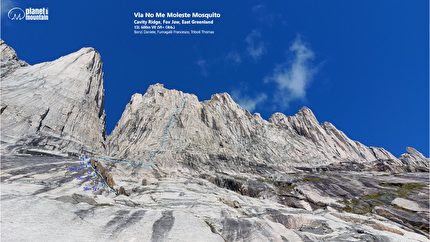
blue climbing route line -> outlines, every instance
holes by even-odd
[[[190,97],[186,97],[183,102],[181,106],[174,110],[172,116],[170,124],[168,128],[167,127],[167,132],[163,142],[162,148],[157,152],[149,156],[149,158],[151,162],[150,164],[146,164],[142,162],[137,162],[121,160],[97,157],[92,157],[88,159],[88,157],[83,158],[84,161],[87,161],[88,164],[94,171],[96,173],[102,178],[104,184],[113,192],[117,195],[118,195],[118,193],[108,185],[106,181],[100,173],[91,165],[90,160],[93,159],[108,161],[119,162],[134,164],[142,164],[144,168],[145,167],[154,164],[152,157],[158,154],[162,151],[164,150],[167,139],[168,138],[169,130],[172,126],[176,111],[184,107],[186,100]]]
[[[172,126],[176,111],[184,107],[186,100],[190,97],[186,97],[184,100],[182,105],[173,111],[173,112],[170,124],[168,128],[167,127],[167,132],[163,142],[162,148],[157,152],[149,156],[151,163],[146,164],[143,162],[139,162],[120,160],[113,159],[98,157],[92,157],[89,159],[94,159],[108,161],[118,162],[134,164],[142,164],[143,167],[149,166],[154,164],[152,157],[164,150],[165,144],[167,140],[169,132],[170,127]]]
[[[164,150],[165,145],[169,132],[170,127],[172,126],[175,114],[176,111],[184,107],[186,100],[190,97],[186,97],[183,102],[182,106],[181,106],[174,110],[172,116],[170,124],[168,128],[167,127],[167,132],[163,142],[162,148],[157,152],[149,156],[149,158],[151,162],[151,164],[143,165],[143,167],[145,167],[149,165],[153,165],[154,163],[152,159],[151,158],[159,153]]]
[[[88,165],[98,174],[99,174],[106,186],[113,192],[117,195],[119,194],[111,188],[106,182],[102,175],[92,166],[90,162],[88,162]]]
[[[145,165],[144,164],[143,162],[135,162],[131,161],[119,160],[104,158],[98,157],[92,157],[89,159],[95,159],[108,161],[119,162],[135,164],[141,164]]]

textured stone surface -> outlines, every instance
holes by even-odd
[[[428,211],[428,209],[426,209],[422,208],[419,204],[413,201],[407,199],[401,198],[395,198],[392,202],[393,205],[396,205],[402,208],[412,211],[419,212]]]
[[[429,226],[429,220],[427,216],[427,218],[423,218],[423,217],[416,213],[410,213],[410,212],[395,208],[386,206],[378,206],[374,208],[375,213],[377,214],[398,222],[404,223],[417,228],[426,228],[428,234]]]
[[[304,107],[296,115],[288,117],[280,113],[273,114],[269,121],[263,120],[259,114],[252,115],[234,102],[228,94],[214,94],[210,100],[200,102],[195,95],[166,89],[160,84],[150,86],[145,94],[134,94],[110,137],[105,136],[103,101],[103,77],[100,56],[93,48],[85,48],[54,61],[31,66],[19,60],[13,49],[1,42],[2,97],[1,110],[1,239],[5,241],[291,241],[428,241],[429,201],[428,159],[411,147],[398,159],[382,148],[368,147],[350,139],[328,122],[320,124],[310,109]],[[82,160],[69,155],[91,154],[111,159],[150,163],[149,156],[162,148],[165,139],[164,150],[152,158],[155,164],[145,167],[140,164],[91,159],[91,163],[118,194],[105,187],[95,191],[83,189],[102,181],[99,177],[89,180],[75,179],[92,173],[92,169],[74,170]],[[177,110],[188,96],[185,106]],[[173,119],[171,114],[177,109]]]
[[[407,147],[406,149],[407,151],[408,152],[402,155],[401,155],[399,159],[406,165],[415,166],[429,167],[429,162],[430,162],[429,158],[425,158],[422,154],[413,148],[411,147]]]
[[[17,69],[20,67],[28,66],[28,63],[18,59],[16,52],[9,46],[5,44],[3,40],[0,39],[0,49],[1,53],[0,57],[1,65],[0,63],[1,72],[0,77],[2,78],[12,73]]]
[[[68,167],[78,167],[80,160],[76,159],[25,155],[2,156],[1,171],[1,241],[171,241],[406,241],[429,241],[425,235],[397,222],[372,214],[357,215],[336,210],[316,208],[312,211],[285,206],[277,201],[275,196],[251,197],[220,187],[205,179],[190,176],[155,178],[154,175],[138,172],[129,164],[117,163],[114,176],[126,187],[133,191],[128,195],[116,195],[107,189],[96,191],[83,191],[83,186],[91,187],[94,181],[77,181],[75,176],[84,175],[86,171],[70,171]],[[351,182],[350,187],[367,177],[355,174],[346,173],[344,179]],[[410,214],[407,223],[419,224],[426,220],[414,214]],[[319,184],[306,181],[296,181],[308,184],[308,190],[320,191]],[[397,218],[406,214],[387,210],[387,216]],[[416,178],[403,178],[405,182],[416,182]],[[323,188],[326,192],[325,196],[333,196],[330,189]],[[146,177],[147,186],[141,185],[142,176]]]
[[[224,173],[256,171],[258,166],[263,173],[274,169],[282,171],[289,171],[293,167],[314,167],[342,162],[368,163],[373,162],[385,162],[388,167],[398,167],[403,170],[404,164],[383,148],[367,147],[356,141],[352,141],[343,133],[327,122],[320,125],[310,109],[304,107],[295,116],[287,117],[280,113],[273,114],[268,123],[258,115],[252,115],[235,103],[227,93],[213,95],[210,101],[199,102],[195,95],[183,93],[179,91],[165,89],[160,83],[149,87],[144,95],[138,94],[134,95],[112,133],[108,138],[108,155],[141,162],[150,163],[149,156],[161,149],[167,127],[171,124],[172,111],[181,106],[186,97],[190,97],[186,102],[183,108],[177,111],[173,120],[165,145],[165,149],[153,158],[154,162],[158,165],[163,164],[163,169],[167,167],[200,170],[213,170]],[[425,165],[422,163],[414,163],[414,165]]]
[[[16,152],[31,153],[57,151],[67,154],[103,153],[105,136],[105,115],[103,107],[104,99],[102,64],[100,54],[92,48],[85,48],[51,62],[47,62],[30,66],[17,60],[15,51],[2,41],[1,46],[2,55],[1,106],[1,132],[2,150],[9,149]]]
[[[2,125],[2,150],[6,149],[21,153],[84,154],[92,153],[143,162],[150,163],[149,156],[161,149],[167,128],[170,124],[173,111],[181,105],[186,97],[190,97],[182,108],[176,113],[163,151],[154,157],[155,164],[167,167],[195,172],[201,170],[213,170],[224,173],[239,172],[265,173],[273,170],[290,171],[294,167],[315,167],[343,162],[353,162],[359,163],[379,162],[376,170],[389,170],[396,172],[407,167],[412,171],[416,171],[418,166],[428,168],[428,159],[412,148],[407,148],[408,153],[403,155],[401,161],[382,148],[368,147],[356,141],[352,141],[342,132],[336,129],[333,124],[326,122],[320,124],[310,109],[303,107],[296,115],[288,117],[280,113],[273,114],[269,121],[263,120],[259,114],[252,115],[235,103],[227,93],[214,94],[209,101],[199,102],[196,96],[178,91],[165,89],[161,84],[152,85],[144,95],[134,94],[117,125],[108,138],[105,133],[105,114],[103,108],[104,97],[102,65],[100,55],[93,48],[85,48],[54,61],[30,66],[19,59],[12,48],[1,42],[2,58],[2,101],[1,105]]]

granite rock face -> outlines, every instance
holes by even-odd
[[[195,171],[209,169],[218,172],[255,172],[257,166],[266,171],[273,169],[281,171],[289,171],[295,167],[316,167],[345,162],[367,163],[372,162],[386,163],[390,167],[421,167],[428,168],[428,159],[412,148],[407,149],[408,153],[398,159],[383,148],[369,147],[350,139],[341,131],[337,130],[333,124],[326,122],[320,124],[310,109],[303,107],[296,115],[288,117],[280,113],[274,113],[268,121],[263,120],[259,114],[252,115],[235,103],[227,93],[214,94],[210,100],[200,102],[196,96],[178,91],[165,89],[162,84],[151,85],[145,94],[134,94],[111,135],[106,136],[105,125],[103,78],[101,57],[98,52],[91,48],[85,48],[54,61],[34,65],[30,65],[18,59],[14,50],[1,41],[2,57],[2,101],[1,105],[2,129],[2,150],[7,149],[22,153],[53,153],[58,152],[78,155],[87,154],[105,155],[150,164],[149,156],[164,147],[163,151],[154,157],[153,162],[160,164],[162,159],[165,166],[182,167]],[[182,109],[177,110],[172,120],[172,112],[182,105],[189,96]],[[167,138],[166,129],[171,125]]]
[[[244,184],[252,180],[230,178],[216,185],[207,179],[193,176],[157,177],[144,172],[144,167],[123,163],[107,163],[119,183],[129,188],[130,194],[116,195],[107,189],[84,191],[82,187],[91,187],[99,179],[77,181],[76,177],[85,175],[88,170],[70,170],[79,166],[80,160],[72,157],[67,158],[19,155],[2,156],[1,171],[1,223],[1,241],[149,241],[153,242],[172,241],[270,241],[277,242],[292,241],[296,242],[323,241],[429,241],[428,234],[414,227],[420,227],[428,230],[428,206],[423,206],[417,197],[428,198],[428,175],[417,173],[412,176],[400,176],[369,173],[332,173],[316,174],[296,173],[260,182],[267,190],[271,188],[277,191],[256,197],[252,197],[233,190],[240,182]],[[415,191],[410,191],[409,201],[416,201],[421,211],[417,214],[388,206],[392,203],[402,205],[398,200],[392,200],[393,196],[375,196],[381,188],[390,189],[390,194],[396,194],[398,187],[377,188],[382,179],[399,185],[420,182],[427,185]],[[355,212],[345,212],[341,207],[352,208]],[[287,183],[294,183],[296,188],[286,187]],[[141,182],[143,177],[146,181],[143,186]]]
[[[3,40],[0,39],[0,47],[1,55],[0,59],[1,63],[0,69],[1,67],[1,72],[0,77],[2,78],[8,75],[13,72],[20,67],[28,66],[28,63],[18,59],[16,52],[9,46],[5,44]]]
[[[2,70],[1,89],[2,98],[1,105],[1,120],[2,130],[1,134],[2,150],[6,149],[22,153],[50,153],[60,152],[66,154],[104,153],[105,144],[105,115],[103,107],[104,99],[102,64],[100,54],[92,48],[84,48],[76,52],[53,61],[34,65],[30,65],[18,60],[15,51],[2,41],[1,46],[2,55],[1,66]]]
[[[344,162],[355,162],[359,164],[383,163],[393,170],[402,170],[405,166],[428,167],[427,159],[418,152],[409,153],[399,160],[383,148],[369,147],[348,138],[343,132],[336,129],[333,124],[326,122],[320,124],[310,109],[303,107],[296,115],[288,117],[280,113],[273,114],[269,121],[263,120],[259,114],[252,115],[235,103],[227,93],[213,95],[211,100],[200,102],[196,96],[178,91],[165,89],[162,84],[150,85],[145,95],[138,94],[134,95],[107,141],[107,155],[151,164],[149,156],[161,149],[165,140],[163,151],[157,154],[152,160],[165,168],[171,165],[175,169],[181,165],[184,169],[201,170],[213,170],[220,173],[243,172],[255,173],[256,169],[269,171],[273,169],[281,171],[288,171],[295,167],[317,167]],[[176,112],[172,121],[172,112],[181,105],[188,96],[185,105]],[[166,139],[166,129],[171,125]],[[368,170],[373,168],[367,165]]]
[[[93,48],[85,48],[54,61],[33,65],[20,61],[14,50],[1,41],[1,168],[1,239],[7,241],[85,241],[334,241],[429,241],[429,192],[428,159],[411,147],[398,159],[383,148],[369,147],[350,139],[329,122],[320,124],[310,109],[304,107],[296,115],[288,117],[280,113],[274,113],[268,122],[257,113],[253,115],[236,104],[227,93],[214,94],[210,100],[200,102],[195,95],[167,89],[160,84],[151,85],[145,94],[134,94],[110,136],[105,135],[105,114],[103,108],[103,76],[100,56]],[[84,163],[81,155],[88,156],[89,164]]]
[[[429,167],[430,158],[425,158],[422,154],[413,148],[411,147],[407,147],[406,149],[407,151],[408,152],[402,155],[401,155],[399,159],[406,165],[410,166],[423,167]]]

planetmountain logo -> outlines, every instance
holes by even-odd
[[[24,19],[26,15],[24,11],[20,8],[19,7],[15,7],[11,9],[8,13],[8,17],[12,20],[20,20]]]
[[[29,20],[47,20],[49,19],[48,12],[48,8],[26,8],[25,11],[22,9],[18,7],[13,7],[8,13],[8,15],[9,19],[14,20],[24,20],[22,19]]]

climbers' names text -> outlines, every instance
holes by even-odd
[[[183,12],[165,12],[167,13],[159,12],[134,12],[133,30],[135,35],[175,35],[179,34],[184,35],[211,35],[215,34],[214,26],[221,17],[221,14],[216,12],[209,13],[191,12],[193,13]]]

